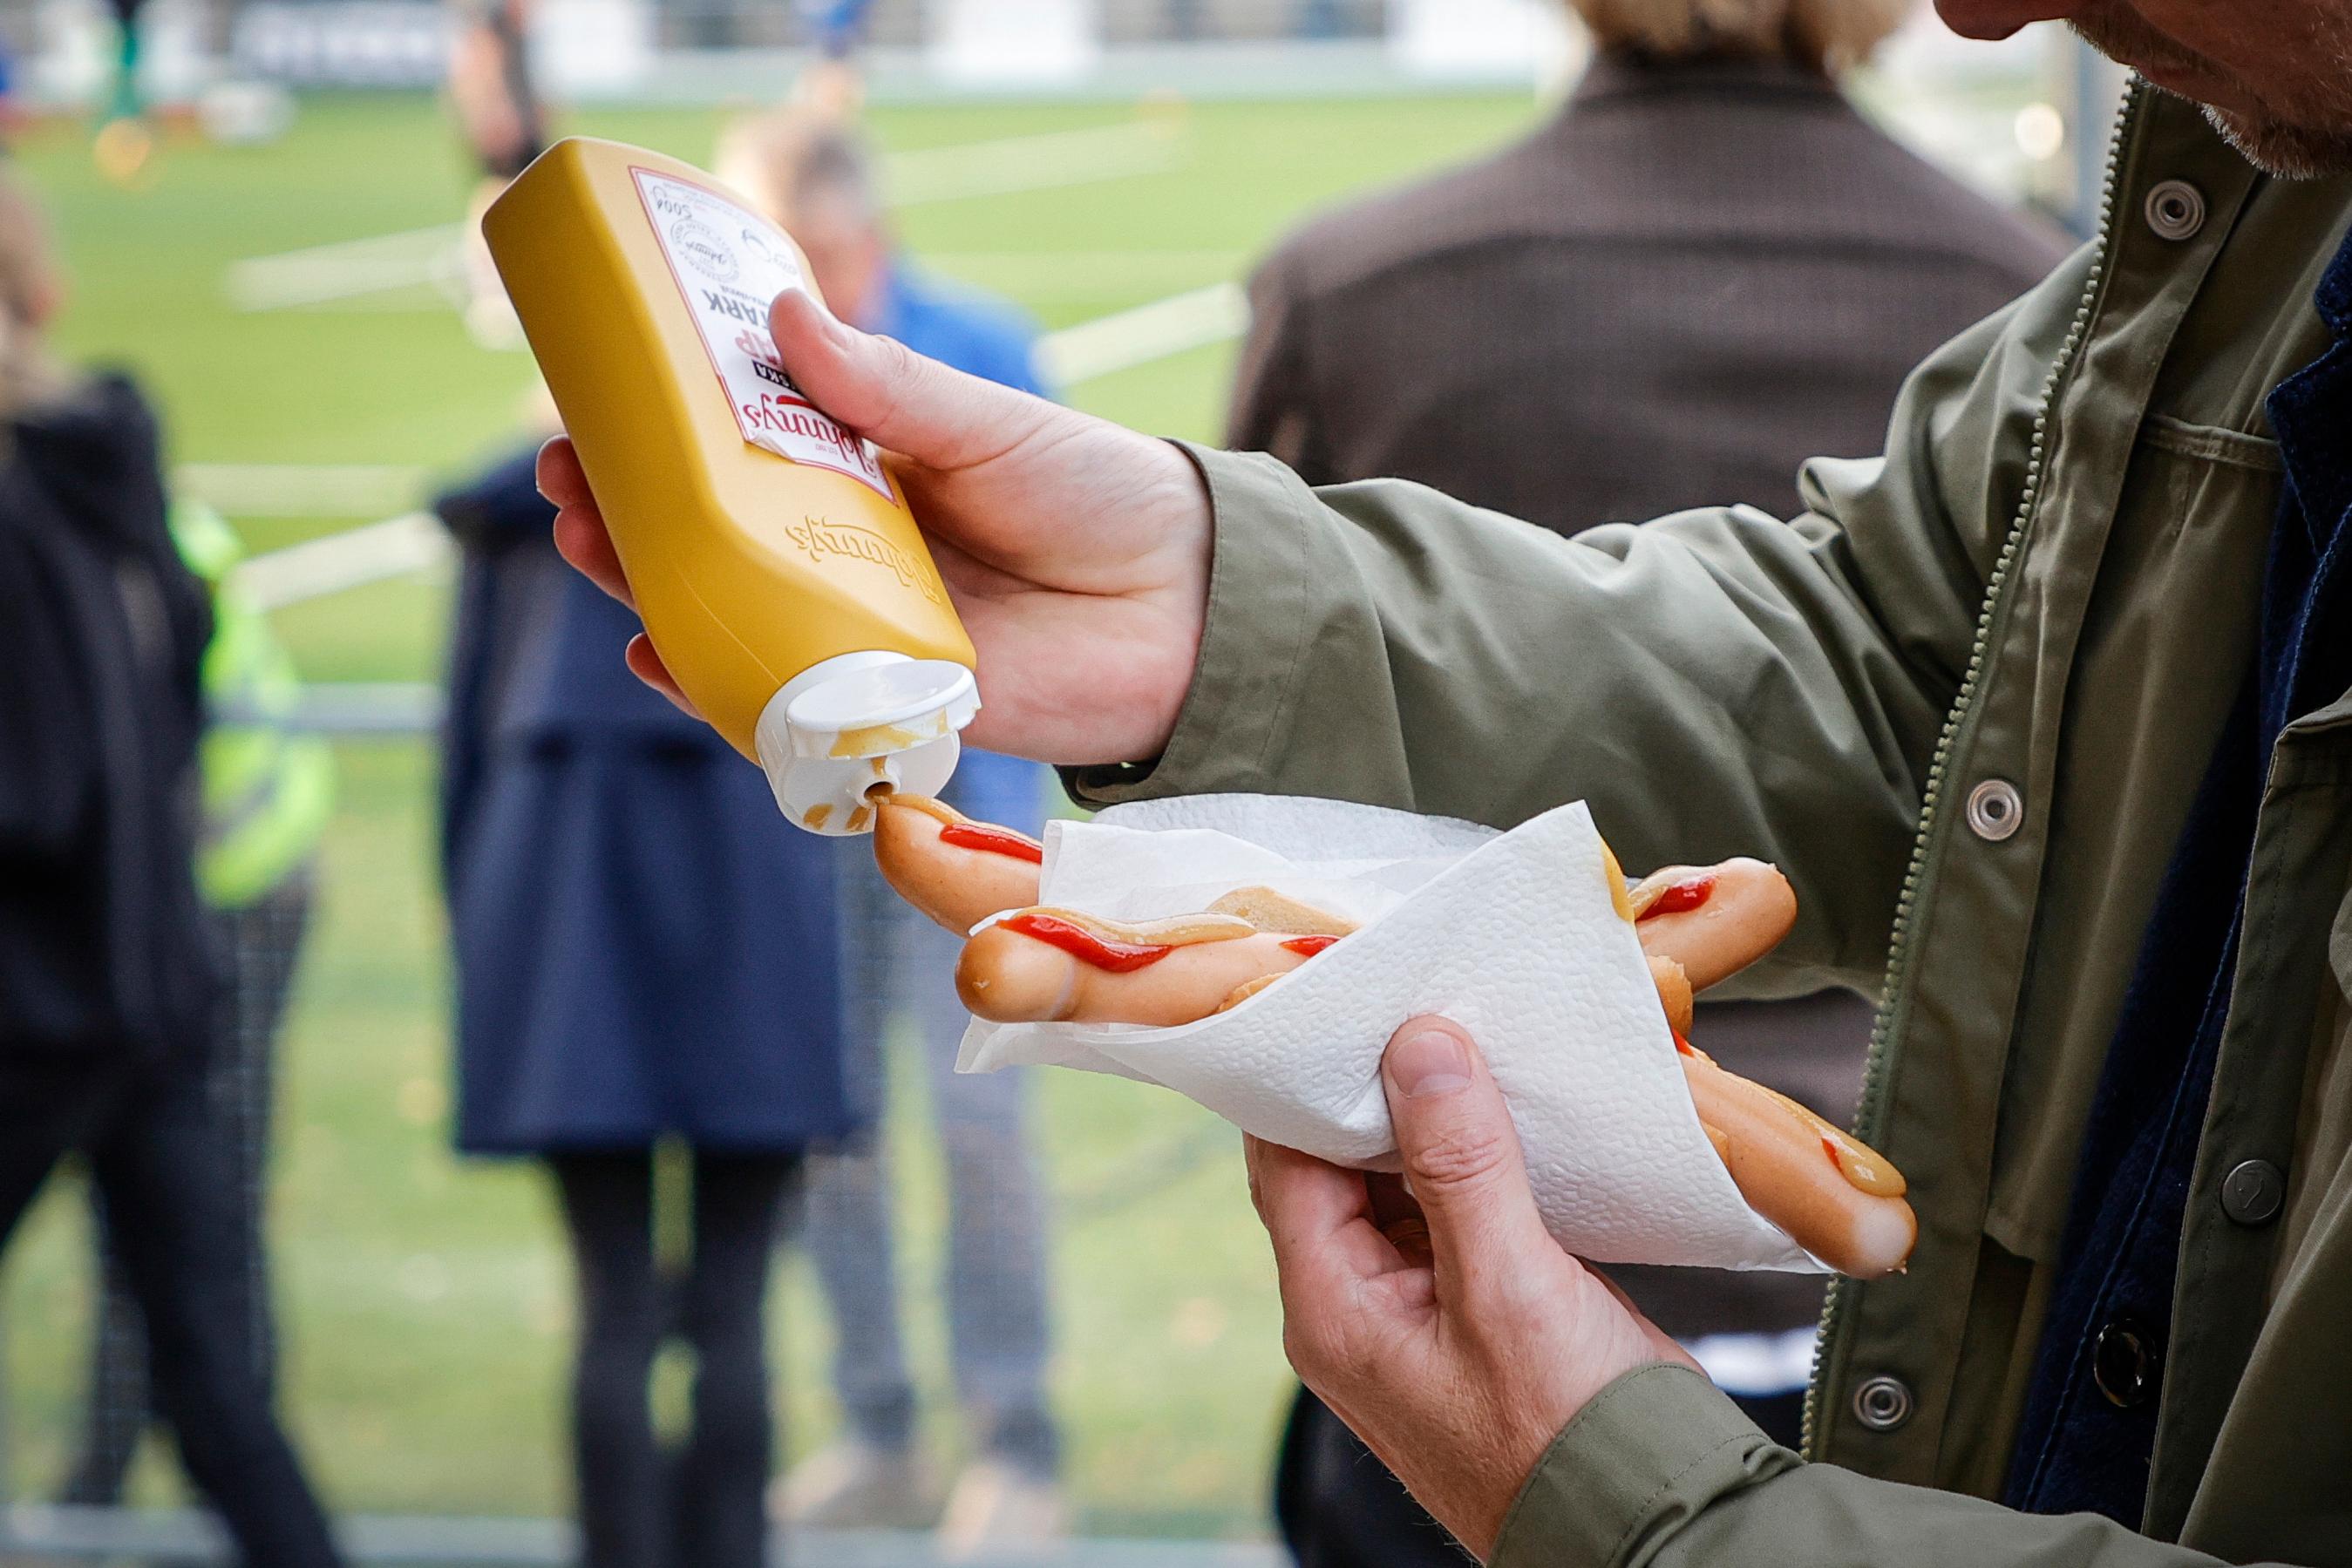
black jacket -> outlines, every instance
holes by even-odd
[[[109,376],[86,382],[68,399],[13,421],[0,485],[0,1054],[160,1056],[200,1051],[210,1031],[217,979],[194,875],[200,663],[211,620],[204,588],[181,562],[170,538],[155,419],[130,382]]]

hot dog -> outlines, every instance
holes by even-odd
[[[955,930],[1000,915],[969,939],[957,970],[958,993],[975,1016],[997,1021],[1088,1021],[1167,1027],[1188,1023],[1241,1004],[1356,928],[1353,923],[1261,887],[1234,890],[1202,915],[1135,926],[1061,909],[1034,908],[1043,852],[1030,840],[976,823],[924,797],[891,796],[879,804],[875,852],[887,881],[925,914]],[[1621,913],[1636,925],[1702,1126],[1749,1206],[1831,1267],[1864,1278],[1900,1270],[1916,1237],[1902,1175],[1882,1156],[1796,1103],[1721,1068],[1688,1043],[1695,995],[1759,959],[1787,936],[1796,915],[1795,894],[1777,867],[1743,858],[1710,867],[1664,867],[1628,887],[1611,863],[1612,890]]]
[[[1036,904],[1044,848],[1036,841],[1006,829],[976,822],[937,800],[913,794],[893,793],[878,799],[873,837],[877,864],[883,877],[904,900],[940,925],[962,936],[990,915]]]

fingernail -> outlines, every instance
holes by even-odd
[[[1443,1030],[1427,1030],[1404,1039],[1391,1047],[1387,1057],[1387,1068],[1399,1091],[1411,1099],[1448,1093],[1467,1086],[1470,1082],[1470,1062],[1466,1049],[1459,1037]]]

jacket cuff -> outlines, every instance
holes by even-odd
[[[1211,499],[1214,531],[1206,621],[1192,681],[1168,746],[1157,760],[1061,769],[1066,788],[1080,802],[1097,807],[1127,800],[1260,788],[1267,758],[1287,722],[1311,627],[1309,552],[1313,536],[1306,511],[1313,495],[1292,471],[1264,455],[1231,453],[1175,442],[1201,472]]]
[[[1798,1456],[1773,1444],[1732,1401],[1702,1375],[1677,1365],[1656,1364],[1624,1374],[1605,1387],[1563,1429],[1528,1479],[1507,1517],[1489,1568],[1606,1568],[1648,1559],[1662,1542],[1715,1500],[1800,1464]]]

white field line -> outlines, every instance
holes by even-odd
[[[1247,297],[1237,284],[1223,281],[1057,330],[1040,339],[1036,350],[1039,367],[1049,385],[1065,388],[1197,348],[1238,337],[1247,328]]]
[[[1047,334],[1037,343],[1038,364],[1051,384],[1066,387],[1240,335],[1247,323],[1246,298],[1239,286],[1227,282],[1199,288]],[[257,556],[237,568],[238,583],[266,610],[434,567],[446,559],[451,549],[445,532],[432,513],[416,511]],[[310,476],[337,471],[316,469],[292,471]],[[381,473],[414,473],[387,468]]]
[[[883,184],[893,204],[898,207],[1105,181],[1177,168],[1189,161],[1190,150],[1181,127],[1162,120],[1139,120],[885,155]],[[446,225],[317,246],[232,262],[225,277],[224,289],[235,309],[257,312],[327,305],[399,289],[428,286],[451,296],[464,271],[457,253],[463,225]]]
[[[438,286],[453,276],[463,225],[453,224],[329,244],[236,261],[226,269],[224,289],[234,308],[247,312],[295,308],[418,285]]]
[[[415,466],[377,465],[186,464],[175,470],[175,490],[194,496],[231,517],[379,517],[414,502],[425,471]]]
[[[895,207],[1086,183],[1175,169],[1190,160],[1190,149],[1181,126],[1164,120],[1140,120],[1112,124],[897,153],[883,159],[882,175],[885,195]]]
[[[1251,251],[1227,248],[1080,249],[1040,254],[1013,251],[922,251],[917,258],[924,269],[979,288],[1019,297],[1030,304],[1130,297],[1138,292],[1171,293],[1206,279],[1234,277],[1253,260]]]
[[[263,609],[273,609],[436,566],[448,558],[451,547],[443,526],[432,513],[419,510],[254,557],[235,569],[237,584]]]

